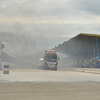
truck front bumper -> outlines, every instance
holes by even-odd
[[[57,69],[57,65],[47,65],[43,67],[46,69],[52,69],[56,70]]]

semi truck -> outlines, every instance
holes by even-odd
[[[45,50],[44,57],[44,64],[42,69],[44,70],[48,69],[57,70],[58,62],[59,57],[58,59],[57,54],[56,52],[58,51],[54,50]]]

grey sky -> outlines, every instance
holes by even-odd
[[[0,33],[5,32],[8,34],[10,33],[10,35],[13,34],[21,36],[23,35],[34,41],[37,46],[49,47],[53,47],[67,40],[80,33],[99,33],[100,31],[100,27],[99,29],[100,23],[100,1],[98,0],[0,0]]]

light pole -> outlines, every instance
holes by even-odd
[[[5,48],[5,44],[2,43],[3,41],[8,42],[7,40],[2,40],[0,41],[1,45],[1,70],[2,68],[2,49]]]

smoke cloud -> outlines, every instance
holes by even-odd
[[[37,68],[38,59],[42,57],[43,57],[43,52],[44,54],[45,47],[42,47],[38,46],[38,42],[37,44],[38,39],[36,35],[31,33],[31,36],[29,32],[24,30],[24,28],[19,24],[21,23],[16,23],[18,24],[13,27],[15,27],[15,31],[11,32],[13,31],[8,32],[4,31],[6,32],[0,32],[0,40],[3,41],[1,42],[5,44],[5,48],[1,51],[8,53],[7,54],[11,56],[15,59],[15,62],[14,62],[17,66],[18,64],[18,68]],[[4,41],[6,40],[9,42]]]

